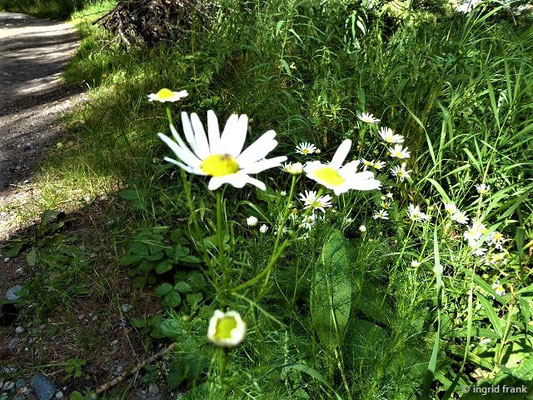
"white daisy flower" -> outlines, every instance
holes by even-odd
[[[417,268],[422,264],[417,260],[413,259],[411,262],[411,267],[416,268]]]
[[[405,162],[400,165],[402,166],[396,166],[390,169],[393,176],[397,178],[400,182],[402,182],[406,179],[410,179],[410,172],[412,172],[412,170],[406,170],[406,164]]]
[[[162,103],[167,102],[175,102],[179,100],[188,96],[188,92],[186,90],[182,90],[178,92],[165,88],[163,88],[156,93],[152,93],[148,95],[148,99],[150,102],[154,101],[158,101]]]
[[[363,122],[370,124],[375,124],[379,122],[380,122],[380,120],[374,117],[372,114],[363,112],[363,113],[357,115],[358,119],[362,121]]]
[[[295,149],[296,152],[300,154],[307,155],[315,153],[317,151],[317,147],[315,145],[308,142],[303,142],[299,144],[298,144],[296,148]]]
[[[281,168],[284,170],[282,171],[289,173],[293,175],[298,175],[302,173],[303,171],[303,166],[302,164],[298,162],[294,163],[288,162],[289,163],[284,163]]]
[[[254,216],[249,216],[246,221],[248,226],[252,226],[253,227],[257,225],[258,221],[258,219]]]
[[[469,219],[467,215],[465,213],[458,211],[453,214],[452,213],[451,219],[456,222],[460,224],[467,224]]]
[[[280,194],[282,196],[286,196],[287,194],[287,192],[285,191],[281,191]]]
[[[484,256],[487,250],[486,248],[480,247],[478,248],[471,253],[474,255],[480,257]]]
[[[501,282],[497,281],[491,285],[492,288],[498,296],[502,297],[503,296],[507,293],[506,292],[504,288],[500,283]]]
[[[504,238],[503,234],[497,231],[496,231],[492,233],[491,233],[488,238],[489,240],[489,244],[493,245],[496,249],[502,249],[502,245],[508,240]]]
[[[388,149],[392,158],[405,159],[409,158],[410,156],[410,152],[409,152],[407,147],[403,148],[402,145],[395,145],[393,149],[393,147],[389,147]]]
[[[264,234],[265,233],[268,231],[269,227],[267,225],[263,224],[260,228],[259,231]]]
[[[341,166],[347,156],[351,146],[351,139],[346,139],[341,144],[334,155],[332,161],[328,164],[323,164],[319,161],[314,161],[306,163],[304,170],[309,178],[314,180],[325,187],[333,190],[336,195],[344,193],[351,189],[356,190],[371,190],[379,188],[381,184],[378,180],[374,179],[374,173],[367,171],[356,173],[360,161],[353,161]]]
[[[370,167],[372,166],[374,162],[372,161],[370,161],[363,159],[361,160],[365,167],[365,171],[366,169],[366,167]]]
[[[293,208],[291,211],[290,215],[289,213],[289,218],[293,221],[297,220],[299,215],[299,210],[297,208]]]
[[[324,213],[326,208],[328,208],[332,206],[331,202],[332,198],[330,195],[318,196],[316,191],[307,191],[306,189],[305,194],[301,192],[299,198],[304,204],[304,209],[310,208],[317,209]]]
[[[382,209],[382,210],[377,211],[373,216],[374,219],[381,219],[388,220],[388,213],[387,211]]]
[[[454,214],[458,212],[459,211],[455,204],[453,203],[447,203],[449,204],[445,204],[445,211],[449,213],[450,214]]]
[[[300,224],[301,227],[306,229],[310,231],[315,224],[316,222],[316,216],[315,214],[311,214],[303,217]]]
[[[359,228],[359,231],[363,233],[367,231],[367,229],[365,225],[361,225]]]
[[[402,135],[396,134],[389,128],[387,127],[381,127],[379,131],[379,135],[381,136],[382,140],[386,142],[386,143],[393,144],[402,143],[404,142],[404,138]]]
[[[489,193],[491,187],[483,183],[475,186],[478,193],[482,195]]]
[[[282,162],[286,161],[287,157],[283,156],[265,159],[266,155],[277,146],[276,133],[272,130],[265,133],[251,145],[243,151],[247,133],[248,117],[244,114],[240,116],[233,114],[227,121],[222,134],[220,136],[218,121],[214,112],[210,110],[207,114],[208,126],[208,134],[206,135],[204,128],[197,114],[192,113],[190,119],[186,112],[181,113],[183,129],[188,145],[183,141],[172,124],[170,127],[174,140],[161,133],[157,134],[174,152],[180,161],[165,157],[164,160],[172,163],[182,168],[189,173],[211,177],[208,186],[209,190],[216,190],[223,184],[227,183],[237,188],[242,188],[247,182],[265,191],[265,183],[249,176],[274,167],[279,167]]]
[[[389,193],[386,193],[385,197],[391,199],[393,198],[393,193],[391,192],[387,192]]]
[[[412,204],[409,204],[407,212],[407,216],[413,221],[417,222],[420,221],[429,220],[429,216],[421,211],[419,207]]]
[[[376,170],[381,170],[386,164],[385,162],[381,161],[374,161],[372,165]]]
[[[223,312],[219,310],[216,310],[209,323],[207,336],[210,341],[217,346],[222,347],[234,347],[240,344],[244,340],[246,333],[246,325],[237,311],[231,311]]]

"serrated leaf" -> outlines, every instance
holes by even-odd
[[[172,290],[163,298],[163,303],[167,306],[173,308],[179,306],[181,303],[181,297],[176,291]]]
[[[162,334],[163,334],[168,337],[173,338],[183,334],[184,332],[183,327],[180,321],[176,319],[166,319],[159,324],[159,328]]]
[[[321,261],[316,267],[313,278],[311,294],[311,314],[314,327],[321,342],[331,353],[336,346],[341,344],[349,318],[351,309],[352,287],[349,272],[349,264],[347,246],[347,241],[339,230],[334,230],[322,248]]]
[[[166,283],[161,284],[155,291],[155,292],[158,296],[162,297],[168,294],[173,288],[171,284],[164,282]]]
[[[166,260],[156,265],[155,272],[158,274],[163,274],[169,271],[173,268],[173,264],[170,261]]]
[[[180,293],[188,293],[192,292],[192,287],[186,282],[185,282],[181,281],[183,282],[178,282],[174,287],[175,290]]]

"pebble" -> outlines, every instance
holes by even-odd
[[[33,388],[36,393],[39,400],[50,400],[53,396],[56,391],[56,387],[53,382],[52,382],[47,378],[43,375],[38,373],[32,377],[30,382]]]
[[[123,312],[126,313],[128,313],[132,308],[133,307],[129,304],[123,304],[121,307]]]
[[[159,388],[157,384],[153,383],[152,383],[149,385],[148,394],[152,396],[158,394],[159,392]]]
[[[15,332],[18,334],[20,334],[24,332],[25,330],[22,326],[18,326],[17,328],[16,326]]]
[[[6,391],[10,391],[14,389],[15,387],[15,383],[10,381],[6,381],[3,386],[3,390]]]
[[[113,346],[117,345],[119,342],[119,341],[120,340],[116,339],[112,341],[111,344]]]
[[[19,275],[22,275],[24,271],[22,267],[20,267],[16,269],[16,273]]]
[[[64,397],[64,395],[62,391],[58,391],[55,395],[55,398],[58,399],[63,399]]]
[[[8,257],[6,257],[3,259],[4,263],[5,263],[9,262],[10,258]]]
[[[19,297],[18,293],[22,288],[22,286],[20,285],[16,285],[7,290],[5,297],[6,299],[11,301],[19,299],[20,295]]]

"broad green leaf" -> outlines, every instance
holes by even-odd
[[[122,190],[119,194],[123,199],[128,200],[130,201],[139,199],[139,196],[137,191],[133,189],[125,189],[127,190]]]
[[[159,328],[162,334],[163,334],[168,337],[172,338],[183,334],[184,332],[183,327],[179,320],[175,319],[166,319],[159,324]]]
[[[133,255],[127,255],[121,258],[120,261],[120,265],[123,266],[129,266],[137,263],[144,258],[140,255],[135,255],[131,254]]]
[[[36,249],[34,247],[27,255],[26,257],[28,265],[32,267],[36,265],[38,263],[39,259],[38,253]]]
[[[163,299],[163,303],[167,306],[173,308],[179,306],[181,303],[181,298],[179,294],[174,290],[171,290]]]
[[[178,282],[174,287],[175,290],[180,293],[188,293],[192,292],[192,290],[191,286],[187,283],[182,281],[183,282]]]
[[[159,263],[158,263],[155,269],[155,272],[158,274],[163,274],[169,271],[173,268],[173,265],[170,261],[166,260],[165,260]]]
[[[322,344],[332,353],[342,342],[350,314],[352,293],[352,286],[349,271],[349,264],[347,248],[347,241],[339,230],[334,230],[324,245],[321,256],[321,261],[317,265],[315,269],[312,284],[310,304],[311,308],[311,314],[315,330]]]
[[[171,284],[164,282],[166,283],[161,284],[155,291],[155,292],[158,296],[162,297],[168,294],[173,288]]]
[[[479,294],[477,296],[483,307],[485,311],[486,315],[490,321],[495,331],[501,339],[503,335],[503,323],[497,316],[493,306],[486,298]]]

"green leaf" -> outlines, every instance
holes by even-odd
[[[179,294],[176,291],[172,290],[163,298],[163,303],[167,306],[173,308],[179,306],[181,303],[181,298]]]
[[[34,247],[27,255],[26,257],[28,265],[32,267],[36,265],[38,263],[39,259],[39,257],[36,249]]]
[[[334,393],[337,400],[342,400],[342,397],[337,393],[333,389],[323,375],[316,370],[304,364],[300,363],[296,363],[292,364],[282,365],[281,368],[286,369],[292,369],[300,371],[310,376],[323,384],[327,387]]]
[[[497,316],[495,311],[493,307],[486,298],[479,294],[476,295],[483,306],[485,311],[486,315],[490,321],[495,331],[501,339],[503,335],[503,323]]]
[[[8,258],[12,258],[16,256],[17,256],[25,242],[23,241],[18,241],[20,242],[16,242],[4,253],[4,257]]]
[[[180,293],[188,293],[192,292],[192,289],[190,285],[186,282],[181,281],[183,282],[178,282],[174,287],[175,290]]]
[[[168,294],[173,288],[171,284],[164,282],[166,283],[161,284],[155,291],[155,292],[158,296],[162,297]]]
[[[184,333],[183,327],[180,320],[174,319],[166,319],[159,324],[159,328],[161,332],[161,333],[167,337],[174,338]]]
[[[202,293],[192,293],[186,295],[186,300],[189,305],[193,310],[198,307],[198,304],[202,301],[203,297]]]
[[[137,191],[133,189],[125,189],[127,190],[122,190],[119,194],[123,199],[131,201],[140,199],[139,198],[139,195]]]
[[[171,248],[166,250],[166,252],[167,256],[171,258],[174,262],[178,262],[179,261],[190,254],[190,250],[186,247],[180,244],[176,244],[175,246]]]
[[[352,293],[352,286],[349,271],[349,264],[347,248],[347,241],[339,230],[334,230],[322,248],[321,261],[315,268],[312,285],[310,304],[313,324],[317,334],[323,345],[332,353],[336,347],[342,343],[350,314]]]
[[[158,274],[163,274],[169,271],[173,268],[173,264],[170,261],[166,260],[156,265],[155,272]]]
[[[183,263],[192,264],[197,264],[201,263],[201,261],[198,257],[190,255],[184,257],[179,260]]]
[[[131,254],[125,256],[120,259],[120,265],[123,266],[129,266],[137,263],[144,258],[140,255],[135,255]]]

